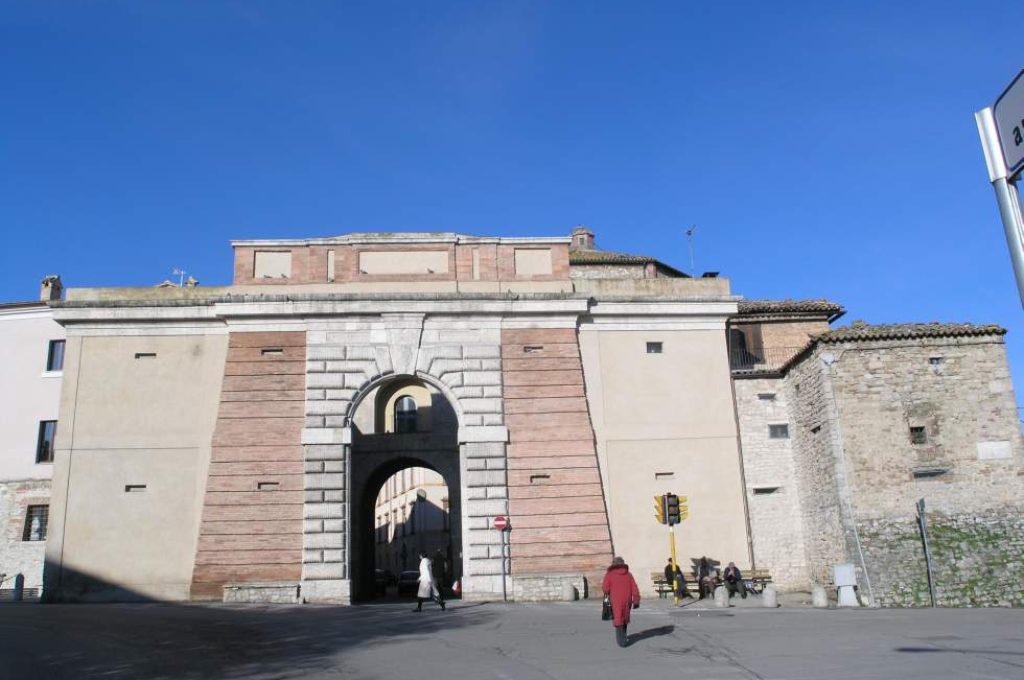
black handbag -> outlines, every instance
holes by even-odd
[[[605,595],[603,600],[602,609],[601,619],[604,621],[611,620],[613,617],[611,603],[609,595]]]

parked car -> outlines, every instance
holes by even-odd
[[[399,596],[416,594],[419,584],[419,572],[415,570],[402,571],[398,579],[397,592]]]
[[[390,570],[380,569],[375,569],[375,589],[377,594],[381,596],[386,595],[389,586],[395,585],[396,580],[393,574]]]

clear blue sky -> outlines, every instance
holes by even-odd
[[[564,235],[580,222],[593,228],[603,248],[648,254],[689,270],[684,229],[696,224],[696,269],[720,271],[747,298],[826,297],[848,307],[843,322],[964,321],[1005,325],[1018,392],[1024,392],[1024,325],[1002,229],[977,138],[972,112],[990,104],[1023,65],[1024,2],[982,6],[976,2],[479,2],[51,2],[1,2],[0,217],[4,232],[0,301],[33,299],[42,275],[59,272],[68,286],[152,285],[182,266],[208,286],[230,282],[230,239],[321,236],[368,230],[444,230],[487,235]]]

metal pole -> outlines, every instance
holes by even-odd
[[[928,584],[931,603],[932,608],[937,606],[936,602],[935,583],[933,574],[928,535],[927,519],[925,512],[925,501],[923,497],[917,503],[918,519],[923,541],[927,572]]]
[[[506,545],[505,534],[506,532],[503,528],[500,532],[501,538],[501,562],[502,586],[503,602],[507,602],[506,568]]]
[[[676,548],[675,538],[673,525],[669,525],[669,532],[672,568],[672,579],[670,585],[672,587],[673,597],[673,601],[675,605],[680,604],[680,599],[678,591],[676,587],[676,571],[678,568]]]
[[[975,115],[991,183],[995,191],[1006,238],[1014,270],[1020,298],[1024,306],[1024,216],[1022,216],[1020,201],[1017,189],[1007,171],[1000,146],[992,109],[987,107]]]

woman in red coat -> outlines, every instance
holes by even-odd
[[[616,641],[621,648],[627,646],[627,626],[630,620],[630,610],[639,607],[640,597],[638,586],[627,565],[621,557],[615,557],[606,572],[602,587],[604,594],[610,597],[613,617],[612,619],[616,634]]]

